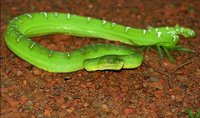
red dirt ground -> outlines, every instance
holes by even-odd
[[[189,116],[185,113],[185,109],[191,108],[195,113],[200,107],[200,37],[200,0],[151,0],[116,0],[43,0],[39,1],[33,0],[1,0],[1,54],[0,58],[1,64],[1,117],[4,118],[113,118],[180,118],[186,118]],[[171,63],[166,56],[162,61],[159,57],[155,49],[151,49],[143,52],[145,59],[141,67],[133,70],[109,71],[104,71],[88,72],[84,70],[76,72],[63,74],[49,73],[33,66],[19,58],[6,47],[3,34],[9,20],[16,16],[29,12],[39,12],[41,11],[52,11],[68,13],[104,19],[132,27],[145,28],[148,26],[173,26],[177,24],[186,27],[192,28],[196,33],[196,37],[187,40],[181,37],[180,45],[193,49],[197,53],[190,53],[174,51],[172,53],[176,60],[175,64]],[[87,38],[83,38],[61,35],[52,35],[33,38],[37,41],[48,48],[61,51],[77,49],[84,45],[99,42],[121,44],[118,42],[112,42],[99,39]]]

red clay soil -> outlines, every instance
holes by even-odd
[[[1,64],[1,117],[4,118],[113,118],[187,118],[188,116],[185,110],[190,108],[195,113],[200,107],[200,18],[200,0],[150,0],[122,0],[1,0],[1,54],[0,58]],[[14,17],[29,12],[40,12],[42,11],[61,12],[93,17],[115,22],[128,26],[140,28],[145,28],[149,26],[174,26],[178,24],[182,26],[192,28],[196,33],[196,37],[188,39],[181,37],[179,44],[197,51],[193,53],[174,51],[172,53],[176,60],[175,64],[171,63],[166,56],[161,60],[156,50],[152,48],[142,51],[145,59],[141,67],[132,70],[110,71],[102,71],[88,72],[84,70],[71,73],[59,74],[47,72],[33,66],[19,58],[7,48],[4,39],[4,33],[7,23]],[[121,44],[118,42],[112,42],[99,39],[87,38],[83,38],[61,35],[51,35],[34,38],[34,40],[51,49],[62,51],[77,49],[85,45],[99,42]]]

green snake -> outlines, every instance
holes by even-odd
[[[5,40],[8,47],[11,50],[18,56],[24,60],[37,67],[50,72],[66,73],[80,70],[85,68],[87,71],[106,70],[111,70],[130,69],[139,67],[142,63],[143,57],[140,53],[131,48],[123,46],[111,44],[96,44],[88,45],[76,50],[69,52],[59,52],[45,48],[31,39],[31,37],[58,33],[71,35],[75,36],[99,38],[108,40],[117,41],[127,44],[131,45],[146,46],[156,46],[161,55],[163,49],[169,57],[173,60],[169,53],[168,49],[174,49],[187,50],[187,49],[176,45],[179,41],[179,36],[177,35],[182,35],[187,38],[195,36],[195,32],[191,29],[177,26],[173,27],[160,27],[156,28],[140,29],[123,26],[113,22],[109,22],[105,20],[101,20],[89,17],[85,17],[71,14],[57,13],[58,12],[53,13],[41,12],[39,13],[29,13],[18,16],[11,20],[7,26],[5,34]]]

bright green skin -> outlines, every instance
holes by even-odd
[[[59,13],[50,13],[43,12],[37,13],[25,14],[14,18],[8,25],[6,30],[5,39],[7,46],[16,54],[23,59],[32,64],[42,69],[46,70],[50,72],[60,72],[60,73],[77,71],[84,68],[89,71],[102,70],[119,70],[123,68],[135,68],[141,65],[143,59],[142,55],[127,47],[108,44],[97,44],[89,45],[80,49],[70,52],[57,52],[43,47],[37,43],[29,39],[34,36],[39,36],[58,33],[67,34],[84,37],[92,37],[99,38],[116,41],[132,45],[146,46],[150,46],[155,45],[166,49],[175,47],[179,40],[178,34],[181,34],[187,37],[191,37],[196,34],[190,29],[176,26],[177,27],[169,27],[151,28],[147,30],[137,29],[127,27],[113,23],[88,17],[84,17],[75,15]]]

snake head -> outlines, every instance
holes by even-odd
[[[86,59],[83,63],[84,68],[88,71],[105,70],[119,70],[123,68],[126,69],[132,68],[136,68],[140,66],[141,65],[143,60],[143,56],[140,54],[135,52],[135,53],[128,55],[106,55],[99,57],[90,59]]]
[[[122,69],[124,65],[124,61],[121,59],[116,55],[107,55],[99,57],[96,58],[88,59],[83,62],[84,68],[88,71],[104,70],[118,70]]]

